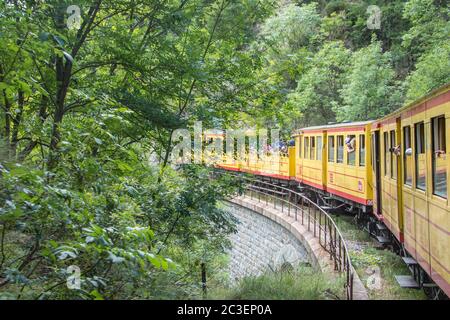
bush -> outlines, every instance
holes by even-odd
[[[344,284],[344,278],[318,272],[310,267],[300,266],[293,271],[277,272],[268,272],[260,276],[256,276],[246,277],[240,280],[236,285],[231,288],[217,288],[210,294],[209,298],[216,299],[249,300],[312,300],[345,299]]]

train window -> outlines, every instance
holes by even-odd
[[[433,151],[432,155],[433,185],[433,194],[437,195],[444,198],[447,198],[447,172],[446,149],[446,145],[445,118],[446,117],[443,116],[432,119],[432,139]]]
[[[299,140],[298,149],[298,155],[300,159],[302,156],[302,139],[300,136]]]
[[[426,191],[426,161],[425,146],[424,127],[424,123],[422,122],[415,124],[415,156],[416,170],[415,174],[416,178],[416,188]]]
[[[366,158],[366,152],[365,139],[365,135],[359,135],[359,166],[361,167],[365,167],[366,161],[365,156]]]
[[[313,160],[315,159],[315,152],[316,148],[315,141],[315,137],[311,137],[310,140],[311,147],[310,150],[310,159]]]
[[[410,126],[405,126],[403,129],[403,145],[404,149],[403,152],[404,166],[403,164],[404,170],[404,183],[407,185],[411,186],[412,184],[412,162],[413,164],[412,156],[411,135],[411,130]]]
[[[371,156],[372,170],[375,171],[376,165],[376,137],[374,132],[371,136],[371,147],[372,149]]]
[[[344,155],[344,136],[340,135],[341,136],[337,136],[337,163],[343,163]]]
[[[316,159],[318,160],[322,160],[322,137],[318,136],[320,137],[317,137],[317,154]]]
[[[384,138],[384,170],[385,176],[388,176],[389,174],[390,155],[389,150],[389,139],[387,131],[386,133],[385,131],[383,136]]]
[[[304,143],[304,158],[307,159],[308,159],[309,153],[309,137],[305,137],[304,140],[305,140]]]
[[[348,135],[345,142],[346,143],[347,157],[347,164],[350,165],[354,166],[355,165],[356,157],[356,136],[354,135]]]
[[[329,138],[328,136],[328,162],[334,162],[335,160],[335,138],[334,136],[330,136]]]
[[[395,180],[396,180],[397,176],[397,157],[394,151],[396,147],[396,141],[395,130],[391,130],[393,131],[390,131],[390,154],[391,174],[391,178]]]

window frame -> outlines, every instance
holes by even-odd
[[[436,193],[436,184],[437,170],[436,165],[437,155],[436,151],[444,151],[445,155],[447,154],[447,149],[446,132],[447,122],[444,114],[431,119],[431,126],[432,152],[431,156],[432,164],[432,194],[443,199],[447,200],[448,194],[448,168],[447,170],[448,163],[446,163],[445,168],[445,191],[444,195]],[[440,120],[443,120],[443,125],[442,132],[439,130]],[[436,139],[438,143],[443,145],[441,146],[436,146]],[[436,128],[437,124],[437,133],[435,132]]]
[[[337,135],[336,138],[337,136],[336,151],[337,149],[336,159],[336,163],[340,164],[344,164],[344,156],[345,152],[344,147],[344,136],[342,135]],[[342,158],[339,162],[339,143],[341,139],[342,145]]]
[[[323,140],[322,136],[317,136],[316,139],[316,160],[322,160],[323,158]],[[320,140],[320,145],[319,143]]]
[[[391,166],[390,178],[394,180],[397,180],[398,170],[397,156],[395,155],[394,150],[396,146],[397,139],[396,134],[396,130],[390,130],[389,134],[390,150],[389,148],[390,156],[390,168]]]
[[[385,177],[389,177],[390,175],[390,167],[389,169],[390,162],[390,158],[388,161],[388,156],[390,156],[389,149],[389,133],[386,131],[384,131],[383,134],[383,149],[384,171],[384,175]]]
[[[366,157],[367,153],[366,142],[366,135],[364,134],[359,134],[358,153],[359,157],[358,166],[361,167],[366,167]],[[364,146],[364,148],[362,148],[362,143]],[[364,149],[364,154],[362,154],[362,152]],[[363,162],[362,160],[363,158]]]
[[[302,142],[303,138],[301,135],[298,140],[299,141],[298,143],[298,147],[299,153],[298,151],[298,156],[301,160],[302,156],[302,149],[303,145]]]
[[[413,183],[413,177],[412,166],[411,168],[411,172],[409,172],[410,180],[410,182],[408,182],[408,168],[407,163],[408,155],[406,153],[407,149],[411,148],[412,152],[410,156],[408,157],[413,157],[414,155],[414,150],[412,145],[411,132],[411,125],[407,125],[402,128],[403,140],[403,151],[402,149],[403,157],[403,180],[404,185],[411,187],[412,187]]]
[[[308,160],[309,158],[309,137],[304,137],[304,159]]]
[[[358,146],[356,142],[356,135],[354,134],[352,134],[347,136],[353,137],[354,140],[355,138],[355,148],[353,152],[348,152],[348,150],[345,150],[346,148],[345,140],[344,143],[344,151],[347,155],[347,159],[346,164],[349,166],[355,167],[356,165],[356,157]],[[353,165],[351,162],[350,164],[351,154],[354,158],[353,161],[354,159]]]
[[[334,135],[330,136],[328,136],[328,163],[335,163],[336,159],[336,140]],[[331,145],[330,141],[332,141],[333,148],[333,152],[330,152]],[[332,157],[332,159],[330,159],[330,154]]]
[[[310,155],[309,153],[310,158],[308,159],[312,160],[316,160],[315,156],[316,150],[316,138],[315,136],[311,136],[310,139]]]
[[[425,167],[425,179],[423,188],[419,186],[419,162],[418,160],[419,154],[425,154],[425,158],[426,157],[425,140],[425,123],[422,121],[414,124],[414,150],[415,172],[414,171],[415,179],[415,188],[422,191],[426,192],[427,187],[426,185],[427,181],[426,166]],[[421,126],[422,130],[418,134],[422,133],[422,140],[419,146],[418,140],[417,131]],[[422,151],[424,152],[419,152]]]

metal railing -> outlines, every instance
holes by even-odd
[[[274,209],[278,209],[282,212],[293,218],[307,228],[307,230],[313,233],[314,237],[318,238],[321,246],[324,250],[330,254],[330,259],[334,264],[334,269],[339,272],[346,274],[346,284],[345,284],[347,299],[352,301],[353,297],[353,285],[354,271],[345,241],[337,226],[329,214],[304,195],[285,187],[264,181],[246,177],[238,174],[229,173],[244,182],[246,194],[253,200],[254,199],[266,204],[266,206],[273,205]]]

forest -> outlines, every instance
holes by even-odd
[[[0,299],[193,299],[202,297],[201,266],[205,264],[210,286],[224,284],[228,235],[236,231],[236,220],[220,208],[220,201],[238,192],[242,188],[229,177],[211,178],[210,167],[198,165],[175,166],[171,163],[172,133],[178,128],[191,128],[197,120],[206,128],[279,128],[286,140],[296,128],[338,122],[376,119],[425,95],[450,80],[449,4],[443,0],[372,1],[180,0],[7,0],[0,3]],[[72,290],[66,286],[69,266],[79,266],[82,289]],[[381,12],[379,28],[368,28],[369,5],[377,5]]]

